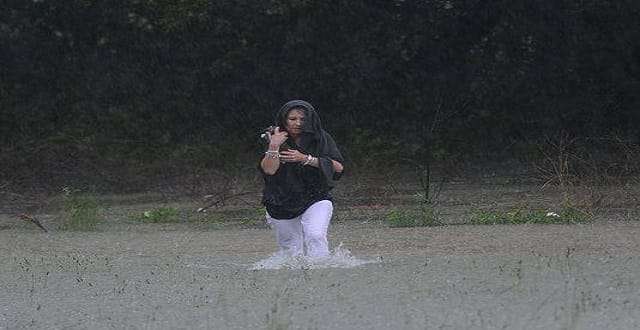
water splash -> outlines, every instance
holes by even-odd
[[[280,253],[276,253],[270,257],[259,261],[253,264],[249,269],[252,270],[262,270],[267,269],[271,270],[286,269],[311,269],[334,268],[351,268],[360,266],[366,264],[379,262],[381,260],[363,260],[352,256],[350,251],[340,245],[327,257],[290,256],[284,255]]]

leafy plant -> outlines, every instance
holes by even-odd
[[[144,222],[159,223],[164,223],[175,222],[179,221],[178,210],[172,207],[161,207],[143,212],[139,219]]]
[[[386,219],[387,224],[391,227],[412,227],[435,226],[442,225],[442,224],[437,213],[433,207],[429,205],[423,205],[418,208],[410,208],[406,209],[394,208],[387,214]]]
[[[246,227],[256,227],[263,223],[265,218],[266,208],[262,206],[250,209],[247,213],[240,218],[241,224]]]
[[[95,197],[90,195],[80,194],[79,191],[66,187],[63,190],[63,197],[62,202],[64,217],[64,222],[59,229],[65,230],[78,231],[87,231],[94,230],[100,219],[100,209],[97,201]]]
[[[577,223],[584,222],[592,220],[593,216],[594,215],[589,212],[572,205],[564,205],[561,211],[560,210],[559,218],[569,223]]]

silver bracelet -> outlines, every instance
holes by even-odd
[[[279,151],[275,150],[269,150],[265,152],[265,155],[269,158],[274,159],[278,159],[280,156]]]
[[[309,154],[308,153],[306,161],[303,163],[303,167],[304,166],[311,164],[311,163],[315,157],[314,157]]]

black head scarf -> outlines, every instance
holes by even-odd
[[[302,130],[302,135],[297,149],[310,154],[318,158],[320,170],[325,180],[325,184],[329,187],[334,187],[334,181],[339,179],[342,173],[336,173],[333,168],[332,159],[343,164],[344,160],[334,140],[327,132],[323,130],[319,116],[313,106],[308,102],[301,100],[292,100],[283,105],[278,112],[276,116],[276,125],[280,127],[286,127],[286,119],[289,112],[293,109],[298,109],[303,111],[304,115],[304,120]],[[292,140],[287,142],[291,145],[295,145]]]

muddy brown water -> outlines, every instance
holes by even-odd
[[[314,265],[313,261],[283,264],[281,269],[255,269],[256,264],[266,259],[277,248],[268,229],[225,228],[207,231],[187,224],[161,225],[119,225],[93,232],[60,232],[42,233],[31,227],[6,225],[0,232],[0,328],[5,329],[122,329],[426,329],[439,328],[462,329],[532,328],[557,329],[640,328],[640,224],[632,221],[597,222],[580,225],[518,225],[484,226],[459,225],[421,228],[389,228],[379,223],[348,221],[331,225],[330,244],[351,252],[352,257],[339,267]]]

